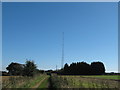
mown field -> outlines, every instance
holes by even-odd
[[[120,76],[116,75],[96,75],[88,76],[80,75],[82,76],[64,75],[56,75],[54,74],[50,76],[48,75],[42,74],[44,75],[37,75],[33,77],[29,77],[15,76],[4,76],[2,77],[3,81],[2,84],[3,88],[57,88],[55,89],[64,88],[89,88],[87,89],[94,88],[102,88],[100,89],[104,88],[106,89],[109,88],[119,88],[118,85],[119,87],[118,83],[120,83]]]

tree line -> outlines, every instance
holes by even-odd
[[[11,65],[10,63],[6,69],[8,70],[8,74],[11,75],[15,75],[15,76],[19,75],[26,76],[33,76],[39,72],[39,70],[37,68],[36,63],[35,65],[34,61],[27,60],[25,63],[26,64],[21,64],[12,62]]]
[[[64,66],[64,68],[58,71],[58,74],[69,75],[98,75],[105,74],[105,67],[103,63],[101,62],[93,62],[90,64],[85,63],[87,62],[76,62],[78,63],[73,63],[69,65],[66,63]]]
[[[10,75],[19,76],[34,76],[36,74],[41,73],[45,73],[47,74],[52,73],[56,73],[62,75],[98,75],[105,74],[105,67],[103,63],[101,62],[93,62],[90,64],[85,63],[87,62],[81,62],[73,63],[69,65],[66,63],[62,69],[58,70],[55,71],[51,70],[46,71],[37,69],[37,67],[35,63],[34,62],[34,61],[27,60],[25,63],[26,64],[14,63],[15,62],[10,63],[6,69],[8,70],[8,74]]]

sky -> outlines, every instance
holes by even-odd
[[[66,2],[57,3],[49,2],[45,3],[41,2],[33,3],[33,2],[5,3],[5,1],[2,5],[2,25],[3,30],[2,33],[3,37],[2,42],[3,46],[2,55],[3,53],[2,62],[2,70],[7,70],[5,69],[11,62],[15,62],[24,64],[26,60],[34,60],[34,61],[39,69],[43,69],[45,70],[52,69],[56,69],[56,64],[58,69],[62,68],[61,67],[62,49],[62,32],[64,32],[64,64],[66,63],[70,64],[73,62],[81,62],[83,61],[89,63],[96,61],[100,61],[104,63],[107,72],[116,71],[118,71],[118,7],[118,3],[116,2],[112,2],[110,3],[106,2],[100,3],[96,2],[78,2],[80,3]]]
[[[119,2],[119,0],[0,0],[3,2]]]
[[[0,17],[0,72],[2,69],[2,3],[0,1],[0,14],[1,12]],[[0,77],[0,79],[1,79],[1,78]]]

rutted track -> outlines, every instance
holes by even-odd
[[[46,76],[41,80],[34,86],[31,88],[37,88],[35,89],[40,88],[49,88],[49,84],[48,86],[49,80],[48,82],[49,76]]]
[[[38,88],[40,85],[47,77],[44,78],[38,83],[34,86],[31,88]]]

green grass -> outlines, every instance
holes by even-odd
[[[108,79],[98,79],[97,77],[105,77],[106,78],[106,76],[100,76],[102,75],[98,76],[97,75],[93,76],[73,76],[75,75],[71,76],[70,75],[68,76],[64,75],[60,76],[55,75],[57,76],[52,76],[52,82],[54,87],[57,88],[117,88],[118,86],[117,85],[117,81],[113,81]],[[109,78],[111,77],[112,79],[116,79],[116,76],[112,77],[110,75]],[[87,78],[89,77],[95,77],[93,78]]]
[[[42,74],[38,74],[40,75],[37,75],[33,77],[28,77],[24,76],[18,77],[10,77],[2,82],[3,89],[4,88],[34,88],[34,86],[38,85],[40,82],[41,81],[46,77],[47,79],[48,75]],[[45,88],[45,83],[46,83],[48,82],[43,82],[42,87],[44,86]]]
[[[38,88],[48,88],[49,84],[49,77],[51,76],[47,76],[45,80],[42,82]]]
[[[84,77],[88,77],[95,78],[108,79],[120,79],[120,75],[94,75],[90,76],[81,76]]]
[[[30,88],[34,86],[38,83],[44,78],[42,77],[46,77],[43,75],[38,75],[40,76],[36,76],[35,79],[29,81],[28,79],[28,82],[24,85],[20,87],[24,88]]]
[[[120,76],[116,75],[91,75],[87,76],[85,75],[77,75],[79,76],[71,75],[66,76],[68,75],[63,76],[65,75],[52,75],[51,77],[52,83],[51,83],[54,88],[106,88],[117,87],[117,82],[116,80],[120,79]],[[37,85],[39,90],[39,88],[48,88],[49,84],[49,80],[50,76],[46,75],[37,75],[34,77],[12,77],[5,82],[4,83],[3,86],[5,84],[9,86],[6,86],[6,88],[31,88]],[[45,80],[44,78],[45,78],[46,78]],[[44,80],[43,82],[43,78]]]

